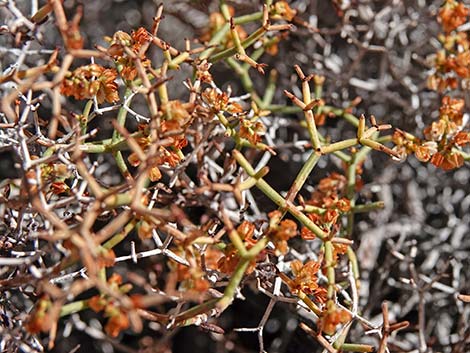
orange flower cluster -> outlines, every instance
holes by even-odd
[[[333,301],[329,301],[327,305],[327,310],[323,311],[321,316],[319,320],[318,326],[320,327],[322,332],[326,333],[328,335],[334,335],[336,331],[336,327],[340,324],[344,324],[350,321],[352,317],[350,313],[343,309],[338,308]]]
[[[193,247],[185,242],[172,250],[177,254],[181,255],[185,254],[185,258],[190,262],[190,266],[185,265],[171,261],[168,262],[168,266],[175,270],[169,275],[173,277],[174,284],[179,283],[178,290],[179,291],[193,292],[199,295],[207,292],[211,285],[203,269],[204,268],[208,270],[218,270],[220,260],[223,256],[222,252],[216,248],[211,246],[207,247],[204,252],[204,261],[203,260],[199,251],[193,251]],[[201,264],[204,262],[204,267]],[[172,282],[171,280],[167,282]]]
[[[127,329],[129,326],[129,320],[127,311],[120,307],[113,297],[101,294],[91,297],[87,302],[90,309],[98,313],[99,312],[104,311],[105,315],[108,319],[105,329],[106,333],[112,337],[117,337],[121,331]],[[132,288],[128,285],[122,285],[122,280],[121,276],[117,274],[113,274],[108,280],[109,288],[123,293],[127,292]]]
[[[469,15],[469,11],[464,4],[456,0],[446,0],[442,6],[439,12],[438,20],[442,25],[443,28],[446,33],[450,33],[456,29],[461,25],[467,22],[467,16]]]
[[[112,39],[108,38],[110,45],[107,51],[108,54],[112,56],[116,63],[119,73],[124,79],[132,81],[137,77],[138,72],[135,66],[133,56],[138,57],[140,60],[144,68],[150,67],[151,63],[145,54],[145,50],[142,50],[144,45],[145,44],[151,41],[151,37],[147,30],[141,27],[129,35],[128,33],[121,31],[115,33]],[[131,51],[134,54],[130,56],[126,49]]]
[[[117,73],[115,69],[108,69],[96,64],[92,64],[78,67],[67,77],[63,81],[61,87],[61,94],[68,96],[72,96],[78,100],[91,99],[96,96],[98,103],[102,103],[105,101],[111,103],[119,101],[118,86],[115,81],[117,77]]]
[[[69,186],[65,183],[65,179],[70,178],[71,174],[66,165],[62,163],[48,163],[40,165],[40,171],[41,181],[50,185],[50,190],[53,194],[58,195],[63,194],[67,194],[70,190]],[[33,155],[32,159],[36,158]]]
[[[33,334],[36,334],[41,332],[47,332],[50,328],[51,321],[50,318],[49,311],[52,305],[49,297],[45,294],[37,303],[35,308],[31,314],[25,326],[27,331]]]
[[[151,181],[155,182],[161,179],[162,175],[159,167],[167,163],[171,167],[176,167],[181,160],[181,157],[174,151],[170,150],[163,146],[159,146],[157,150],[157,154],[148,160],[147,163],[151,163],[148,170],[148,176]],[[128,160],[131,166],[136,167],[140,165],[142,161],[139,158],[137,154],[133,152],[129,155]],[[147,136],[136,139],[142,149],[146,149],[150,146],[151,142],[150,136]]]
[[[464,103],[463,99],[455,99],[445,96],[442,101],[439,120],[434,122],[429,126],[424,129],[424,141],[410,134],[397,129],[393,134],[394,150],[404,157],[409,154],[414,153],[419,160],[425,162],[429,161],[436,166],[445,170],[450,170],[462,166],[464,162],[464,158],[457,147],[462,147],[470,142],[470,132],[462,131]]]
[[[243,112],[243,110],[240,104],[236,102],[231,101],[227,93],[225,92],[220,92],[214,88],[207,88],[202,94],[202,98],[205,103],[209,106],[213,113],[217,113],[222,111],[227,112],[231,114],[235,114]]]
[[[458,89],[459,80],[466,80],[470,78],[470,42],[467,33],[456,31],[459,26],[467,22],[468,17],[470,13],[468,8],[464,4],[454,0],[446,0],[439,13],[438,19],[442,25],[444,33],[438,37],[444,48],[437,53],[435,61],[436,73],[430,76],[428,80],[428,86],[433,90],[443,91],[448,88],[453,89]]]
[[[240,128],[239,133],[240,137],[247,139],[254,146],[261,141],[262,137],[261,136],[265,134],[266,130],[265,126],[259,119],[270,114],[270,111],[261,109],[253,102],[251,105],[253,116],[252,118],[245,117],[241,116],[239,120],[240,122]]]
[[[319,303],[325,303],[327,296],[327,292],[325,288],[319,286],[318,281],[318,276],[317,274],[321,266],[320,262],[316,262],[311,260],[306,263],[307,264],[303,264],[298,260],[293,260],[290,265],[292,272],[295,277],[289,284],[290,290],[295,294],[302,292],[308,295],[314,295],[316,299]]]
[[[240,260],[240,256],[237,249],[230,243],[224,250],[224,256],[220,258],[217,264],[220,271],[227,274],[233,273]],[[256,227],[252,222],[247,221],[243,221],[237,228],[237,232],[240,237],[244,242],[247,249],[249,249],[257,243],[257,240],[253,238]],[[255,268],[256,264],[256,258],[250,262],[246,272],[248,274],[252,273]]]
[[[280,223],[279,220],[283,214],[278,210],[269,213],[270,223],[268,234],[271,240],[274,244],[277,252],[281,254],[286,254],[288,249],[287,241],[294,237],[298,235],[297,223],[292,220],[288,219],[282,220]]]
[[[270,16],[272,19],[276,19],[288,21],[292,21],[295,16],[296,16],[297,12],[296,10],[292,9],[286,1],[277,1],[277,2],[270,6]]]
[[[205,293],[210,287],[209,281],[205,278],[205,274],[202,270],[200,264],[197,266],[193,266],[189,267],[181,264],[177,264],[177,278],[178,282],[181,282],[181,287],[180,285],[179,290],[192,290],[201,293]]]
[[[346,177],[338,173],[333,173],[320,181],[317,188],[312,194],[310,199],[304,202],[306,205],[310,205],[325,209],[325,212],[311,213],[307,216],[326,232],[336,232],[340,226],[337,223],[339,217],[341,213],[350,211],[350,201],[344,195],[346,191],[347,182]],[[301,231],[302,238],[310,240],[315,238],[315,234],[304,226]]]
[[[148,172],[150,180],[154,182],[160,180],[162,175],[158,167],[166,163],[172,167],[176,167],[181,160],[181,156],[176,152],[186,146],[188,142],[184,133],[186,129],[192,121],[192,117],[191,113],[193,108],[192,104],[184,103],[178,100],[172,100],[160,107],[160,113],[163,119],[161,123],[161,132],[165,142],[160,145],[157,150],[157,154],[147,161],[151,166]],[[147,150],[151,144],[152,140],[149,134],[149,128],[148,124],[142,124],[137,128],[142,132],[143,136],[136,139],[139,145],[143,150]],[[134,152],[129,155],[128,160],[131,165],[135,167],[140,165],[141,161],[137,153]]]
[[[251,119],[246,119],[242,117],[240,120],[240,131],[239,133],[240,137],[247,139],[252,145],[256,145],[257,143],[261,142],[261,135],[265,134],[266,128],[262,122]]]

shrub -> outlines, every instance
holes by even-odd
[[[291,3],[271,0],[243,14],[223,1],[209,16],[209,23],[197,40],[166,41],[159,28],[164,19],[162,5],[158,6],[151,27],[116,32],[102,43],[88,47],[79,23],[87,18],[87,6],[76,5],[71,14],[60,0],[50,0],[28,17],[11,0],[1,3],[8,19],[2,29],[6,36],[5,58],[11,61],[0,78],[2,86],[1,147],[13,155],[17,175],[2,179],[0,211],[3,217],[1,294],[3,311],[2,348],[7,351],[42,351],[67,340],[70,330],[83,331],[98,340],[109,340],[119,351],[126,335],[139,337],[141,351],[151,351],[148,342],[155,339],[156,351],[169,350],[171,333],[186,326],[198,326],[222,342],[239,342],[226,319],[235,315],[231,307],[241,300],[260,302],[258,293],[270,298],[255,328],[237,328],[234,332],[257,332],[260,352],[266,348],[263,333],[276,305],[290,308],[295,324],[327,351],[384,352],[401,346],[392,339],[398,329],[419,338],[407,341],[422,353],[433,345],[424,321],[426,294],[440,278],[422,277],[415,268],[413,250],[407,255],[392,247],[389,252],[410,270],[406,284],[418,295],[418,321],[409,328],[409,317],[390,324],[388,301],[381,303],[382,318],[378,324],[363,298],[361,267],[367,269],[367,259],[357,255],[362,233],[356,221],[363,213],[383,210],[385,202],[374,197],[370,187],[380,168],[411,155],[446,171],[462,167],[470,157],[464,149],[470,141],[466,128],[466,103],[460,94],[468,85],[468,37],[462,29],[468,19],[468,7],[455,0],[446,0],[437,14],[443,32],[439,37],[442,48],[437,52],[427,85],[442,93],[438,117],[421,132],[406,132],[406,127],[391,126],[385,117],[359,113],[360,98],[338,103],[325,89],[330,79],[305,65],[292,64],[290,75],[296,74],[295,84],[287,88],[274,65],[295,31],[320,34]],[[347,17],[367,6],[331,1],[346,34],[349,28]],[[468,335],[458,330],[451,351],[463,352]],[[42,45],[44,34],[60,36],[60,44],[54,49]],[[349,39],[362,49],[388,50],[368,47],[353,35]],[[458,295],[461,288],[440,284],[446,290]],[[372,154],[377,155],[374,169],[367,162]],[[278,167],[286,159],[286,171]]]

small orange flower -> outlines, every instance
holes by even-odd
[[[240,104],[234,102],[230,102],[229,97],[226,92],[219,92],[214,88],[208,88],[202,93],[202,97],[205,103],[208,104],[211,109],[214,113],[219,113],[217,112],[225,111],[232,114],[241,113],[243,110]]]
[[[270,13],[272,19],[280,19],[288,21],[292,21],[292,20],[295,16],[297,12],[297,11],[292,9],[286,1],[278,1],[273,5],[272,5]]]
[[[107,300],[103,297],[100,295],[96,295],[92,297],[87,301],[87,303],[89,308],[93,310],[93,311],[97,313],[101,311],[105,308],[107,304]]]
[[[84,39],[80,32],[79,25],[81,18],[83,14],[83,10],[82,6],[77,7],[77,12],[72,20],[72,21],[66,23],[65,30],[62,34],[65,36],[64,40],[67,48],[72,49],[83,49]]]
[[[442,100],[440,109],[439,110],[440,114],[440,118],[446,120],[455,122],[458,126],[462,124],[463,113],[465,105],[464,99],[452,98],[448,96],[444,96]]]
[[[329,335],[333,335],[336,331],[336,327],[340,324],[345,324],[351,320],[351,314],[345,310],[337,308],[333,302],[328,302],[333,305],[327,305],[330,307],[321,315],[319,325],[321,327],[321,331]]]
[[[98,267],[110,267],[114,265],[116,257],[114,251],[111,249],[100,248],[98,256],[97,259],[97,263]]]
[[[284,254],[287,252],[288,246],[288,240],[294,237],[298,234],[297,227],[297,223],[292,220],[288,219],[282,220],[279,224],[279,220],[282,215],[280,211],[274,211],[269,213],[270,222],[270,226],[269,235],[276,248],[277,252]]]
[[[96,96],[98,103],[102,103],[105,101],[111,103],[119,101],[118,86],[115,80],[117,77],[117,72],[113,69],[107,69],[97,64],[92,64],[90,65],[82,66],[74,70],[71,75],[63,80],[61,87],[61,93],[68,96],[72,96],[78,100],[91,99]]]
[[[302,226],[300,236],[301,234],[302,239],[307,240],[312,240],[316,238],[316,236],[311,230],[306,227],[303,227]],[[318,224],[319,220],[320,222],[320,218],[318,215],[314,214],[310,214],[306,215],[315,223]]]
[[[31,333],[36,334],[40,332],[46,332],[49,330],[51,323],[49,318],[50,316],[48,312],[52,304],[48,296],[46,295],[40,299],[36,305],[35,309],[33,311],[30,315],[29,319],[26,324],[26,330]]]
[[[318,283],[318,278],[317,274],[320,268],[320,263],[310,260],[304,265],[298,260],[293,260],[290,265],[292,272],[295,276],[291,290],[292,292],[296,293],[300,291],[304,292],[306,294],[314,294],[319,287]]]
[[[143,45],[151,40],[151,36],[144,28],[140,27],[137,31],[133,31],[130,36],[128,33],[121,31],[116,32],[113,37],[106,39],[110,42],[110,46],[107,51],[115,60],[120,74],[124,79],[132,81],[137,77],[138,72],[135,66],[133,58],[126,54],[124,48],[130,49],[134,54],[138,55],[144,68],[150,67],[151,63],[150,61],[141,50]]]
[[[454,143],[459,146],[462,146],[470,143],[470,132],[469,132],[459,131],[454,138]]]
[[[437,151],[437,143],[433,141],[427,141],[416,147],[415,151],[415,155],[417,159],[423,162],[428,162],[431,158]]]
[[[464,159],[460,153],[448,152],[439,152],[434,154],[430,161],[436,166],[444,170],[451,170],[462,166],[464,162]]]
[[[148,239],[152,238],[152,231],[154,227],[148,222],[144,220],[142,221],[141,221],[137,229],[139,229],[137,231],[138,235],[141,240]]]
[[[212,65],[205,60],[204,59],[201,63],[196,66],[196,79],[201,81],[202,82],[211,84],[213,80],[211,73],[209,71],[209,70],[211,66]]]
[[[113,337],[117,337],[121,331],[126,330],[129,326],[129,319],[126,313],[120,310],[117,310],[117,313],[114,314],[109,318],[107,323],[105,327],[105,331],[109,336]]]
[[[463,3],[458,2],[455,0],[446,0],[444,4],[440,10],[438,19],[441,23],[443,28],[446,33],[449,33],[454,30],[458,27],[466,22],[469,12]]]
[[[58,195],[62,194],[69,193],[70,189],[68,185],[63,181],[56,181],[52,183],[51,183],[50,187],[53,194]]]
[[[237,232],[238,234],[243,240],[248,241],[253,237],[255,230],[255,225],[251,222],[244,220],[237,228]]]

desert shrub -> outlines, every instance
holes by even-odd
[[[206,12],[207,21],[195,39],[166,39],[160,28],[164,24],[163,5],[158,5],[150,25],[109,33],[97,43],[87,43],[93,31],[87,22],[87,6],[52,0],[39,7],[8,1],[0,2],[4,14],[1,87],[0,144],[8,170],[2,171],[0,211],[2,215],[1,257],[2,349],[9,352],[80,349],[76,343],[82,332],[102,344],[95,349],[152,352],[193,349],[204,351],[250,350],[289,351],[314,350],[367,352],[444,350],[464,353],[468,336],[465,277],[458,277],[466,257],[440,243],[446,257],[432,260],[425,255],[433,241],[406,238],[410,233],[419,234],[419,224],[430,224],[428,231],[449,223],[426,219],[422,196],[411,207],[406,224],[399,209],[387,207],[395,181],[383,177],[384,170],[397,174],[409,154],[414,156],[405,165],[444,177],[470,159],[465,95],[469,77],[468,7],[461,2],[446,0],[436,12],[441,31],[435,55],[425,60],[415,53],[415,60],[430,67],[417,73],[406,67],[398,74],[393,62],[401,53],[410,54],[406,26],[418,26],[399,17],[408,15],[415,21],[423,3],[396,6],[337,1],[323,2],[330,16],[308,18],[305,2],[269,1],[258,3],[185,4],[188,9]],[[397,81],[410,90],[411,108],[400,110],[394,102],[380,102]],[[374,82],[353,75],[373,75],[365,59],[368,53],[387,55],[390,65]],[[438,327],[438,317],[426,316],[426,302],[441,299],[456,318]],[[399,115],[436,109],[436,114],[424,124],[400,123]],[[380,25],[385,17],[404,27],[395,51],[395,38],[385,36]],[[172,335],[194,326],[210,334],[205,347],[197,346],[202,334],[189,330],[186,349]],[[389,223],[383,217],[375,240],[367,225],[385,209]],[[368,92],[349,98],[357,92],[347,86],[341,95],[331,90],[347,83]],[[351,70],[340,79],[333,74],[349,63]],[[250,332],[257,335],[257,342],[244,343],[243,336]],[[305,333],[304,343],[295,343],[294,331]],[[312,45],[312,40],[323,44],[322,56]],[[336,44],[344,56],[328,55]],[[419,88],[409,82],[412,76],[423,83]],[[453,261],[452,281],[444,281]],[[406,191],[410,199],[418,192],[413,186]],[[390,289],[400,283],[408,294]],[[448,217],[458,217],[458,210],[445,211]],[[254,306],[255,322],[245,307]],[[288,333],[273,329],[272,325],[283,325]],[[266,344],[263,332],[275,332]],[[416,311],[407,307],[406,300],[416,303]],[[331,19],[339,23],[335,29],[328,25]],[[310,54],[317,64],[308,65]],[[383,112],[379,118],[368,112]]]

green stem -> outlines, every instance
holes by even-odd
[[[307,179],[310,175],[313,169],[316,165],[320,158],[320,156],[313,150],[306,162],[302,167],[287,194],[286,200],[293,202],[299,191],[300,191]]]
[[[334,300],[335,292],[335,266],[333,256],[333,243],[329,240],[324,242],[325,259],[326,273],[327,278],[328,282],[327,294],[328,300]]]
[[[118,168],[126,180],[132,177],[129,171],[126,163],[122,155],[121,151],[117,151],[113,153],[113,154]],[[119,110],[117,118],[117,124],[124,128],[126,123],[127,111],[123,106]],[[112,144],[116,143],[121,136],[117,130],[118,129],[114,129],[112,137]],[[131,88],[127,88],[124,95],[124,102],[126,102],[127,98],[132,92]],[[129,102],[130,104],[130,99]]]
[[[230,24],[226,23],[214,34],[208,44],[209,48],[202,52],[198,59],[204,60],[210,57],[210,56],[216,48],[215,46],[219,44],[226,36],[230,29]],[[234,18],[234,24],[239,25],[248,23],[256,21],[262,19],[262,12],[257,12],[255,13],[246,15]]]
[[[304,214],[289,202],[288,202],[263,179],[259,179],[256,185],[259,189],[279,207],[283,209],[287,209],[288,212],[306,227],[314,233],[320,240],[326,239],[328,235]],[[253,168],[250,164],[239,151],[235,150],[232,152],[234,157],[240,165],[248,174],[250,176],[254,177],[256,173]]]
[[[86,134],[89,116],[91,109],[93,105],[93,100],[88,100],[86,104],[84,109],[82,119],[81,117],[80,124],[81,134],[84,135]]]
[[[62,317],[75,313],[88,308],[87,300],[81,300],[79,301],[72,302],[70,303],[62,306],[59,317]]]
[[[253,44],[258,40],[265,34],[266,30],[262,27],[260,27],[248,37],[240,43],[243,48],[245,49]],[[209,58],[209,61],[213,63],[227,58],[228,57],[232,56],[237,53],[237,48],[234,46],[216,54]]]
[[[374,352],[374,347],[370,345],[362,344],[349,343],[345,343],[341,345],[341,349],[342,351],[355,352]]]
[[[105,243],[103,244],[103,248],[107,249],[111,249],[113,248],[127,237],[127,236],[135,227],[137,223],[137,220],[133,219],[135,220],[130,221],[121,231],[117,233],[110,239]]]
[[[349,139],[342,141],[341,141],[324,146],[321,147],[321,150],[322,154],[326,154],[339,151],[345,149],[355,146],[358,142],[356,138],[351,138],[353,139]]]
[[[360,205],[356,205],[351,208],[351,212],[356,213],[364,213],[380,209],[382,209],[385,207],[385,203],[382,201],[376,201],[378,202],[374,202],[366,204]]]
[[[190,325],[194,323],[191,319],[198,315],[205,313],[210,310],[215,308],[220,299],[216,298],[217,299],[212,299],[205,302],[187,310],[175,316],[175,320],[176,326],[185,326]]]
[[[266,246],[269,240],[266,237],[259,240],[246,254],[247,255],[242,256],[234,272],[231,276],[229,283],[225,289],[223,296],[217,304],[218,310],[224,311],[232,302],[235,296],[238,287],[250,263]]]
[[[262,104],[260,106],[261,109],[264,109],[271,104],[272,101],[275,94],[277,77],[278,75],[276,70],[271,70],[270,73],[268,83],[266,87],[264,95],[262,100]]]

